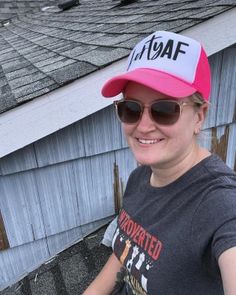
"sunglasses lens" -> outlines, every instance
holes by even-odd
[[[171,125],[175,124],[178,120],[180,115],[180,106],[177,102],[173,101],[169,101],[161,100],[156,102],[151,105],[151,116],[153,120],[157,123],[161,125]],[[121,122],[129,124],[133,124],[138,122],[142,114],[142,106],[138,102],[127,100],[123,100],[125,101],[120,101],[116,104],[116,108],[117,114]]]
[[[151,109],[151,114],[154,121],[159,124],[164,125],[171,125],[177,122],[179,118],[180,114],[180,106],[177,102],[173,101],[166,101],[162,100],[164,101],[159,101],[157,102],[152,104]]]
[[[121,122],[130,124],[138,122],[139,119],[142,112],[142,110],[140,104],[134,101],[130,101],[126,100],[128,101],[122,101],[118,102],[117,107],[117,112],[118,116],[121,121]]]

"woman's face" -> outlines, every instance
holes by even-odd
[[[166,126],[155,123],[150,117],[148,112],[148,108],[145,108],[142,117],[138,123],[130,124],[122,123],[123,129],[129,145],[137,161],[141,164],[150,166],[154,168],[168,168],[177,164],[188,155],[194,154],[196,148],[195,135],[200,129],[204,119],[204,111],[202,107],[197,111],[192,105],[186,105],[183,108],[180,118],[174,125]],[[124,95],[124,99],[131,99],[139,101],[146,106],[159,99],[174,99],[165,95],[139,84],[133,82],[129,82],[125,90]],[[186,97],[183,101],[189,101]]]

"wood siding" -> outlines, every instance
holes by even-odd
[[[115,116],[113,107],[110,106],[86,118],[5,157],[0,160],[0,208],[10,248],[0,252],[0,289],[17,279],[74,242],[111,219],[115,212],[115,195],[122,194],[130,173],[137,165],[125,141],[120,125]],[[207,148],[219,154],[231,168],[235,169],[236,161],[236,47],[230,47],[210,58],[213,77],[213,85],[210,108],[203,132],[199,137],[200,143]]]
[[[9,244],[5,229],[4,223],[2,217],[1,210],[0,213],[0,250],[3,250],[9,248]]]

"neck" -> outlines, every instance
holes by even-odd
[[[167,185],[171,183],[187,172],[189,170],[198,163],[210,155],[209,151],[200,147],[196,144],[191,151],[182,157],[177,161],[176,161],[171,165],[160,167],[151,167],[152,171],[152,174],[150,180],[150,184],[155,187],[162,187]]]

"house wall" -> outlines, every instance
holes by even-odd
[[[129,174],[137,165],[127,146],[119,123],[115,117],[112,105],[84,119],[7,156],[0,160],[0,209],[10,248],[0,252],[0,289],[5,287],[84,236],[110,220],[115,212],[115,206],[120,202],[119,198],[124,188]],[[203,132],[199,137],[200,144],[219,154],[231,168],[236,169],[236,47],[232,46],[214,55],[210,59],[213,77],[213,85],[210,108]]]
[[[117,182],[121,185],[127,179],[129,174],[137,165],[125,143],[120,126],[115,117],[113,110],[109,107],[85,119],[1,159],[0,164],[0,207],[10,248],[0,252],[0,289],[4,288],[56,254],[111,220],[115,213],[114,186]],[[117,176],[117,167],[119,167],[119,173]]]

